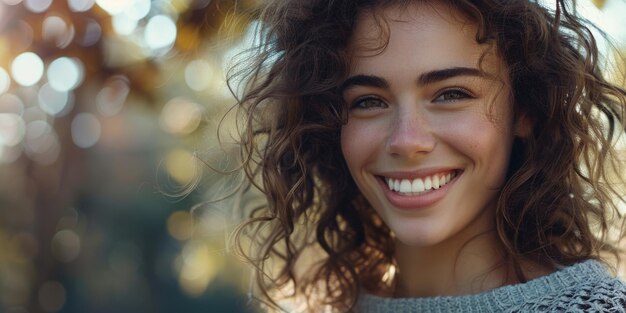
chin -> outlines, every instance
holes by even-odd
[[[446,238],[445,234],[444,234],[439,231],[431,229],[415,229],[420,226],[414,226],[407,229],[404,227],[401,229],[395,228],[397,229],[391,228],[398,242],[403,245],[418,248],[422,248],[433,247],[438,245],[442,243]]]

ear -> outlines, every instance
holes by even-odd
[[[514,127],[514,135],[516,136],[524,139],[529,137],[532,133],[532,123],[529,117],[524,113],[521,113],[516,119]]]

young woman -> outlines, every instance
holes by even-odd
[[[624,164],[615,145],[624,132],[626,91],[603,78],[594,37],[584,22],[576,16],[571,1],[558,0],[552,11],[528,0],[407,1],[345,0],[279,0],[269,3],[260,16],[262,41],[250,67],[243,67],[248,87],[238,103],[246,121],[241,143],[249,184],[257,186],[265,195],[265,204],[253,210],[235,238],[251,237],[251,250],[242,251],[255,266],[259,295],[270,307],[279,308],[283,299],[304,299],[302,310],[316,312],[326,309],[342,312],[474,312],[595,311],[626,312],[626,284],[610,275],[603,260],[618,254],[616,243],[622,236],[618,205],[624,194],[616,171]]]

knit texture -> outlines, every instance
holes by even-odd
[[[357,312],[363,313],[420,312],[626,312],[626,283],[610,275],[602,264],[594,260],[589,260],[565,268],[551,274],[520,284],[506,286],[498,288],[476,295],[415,298],[385,298],[365,294],[361,295],[357,303]]]

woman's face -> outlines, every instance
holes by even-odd
[[[349,169],[359,189],[402,243],[413,246],[432,246],[452,238],[467,239],[493,226],[493,214],[496,198],[504,183],[514,136],[512,106],[506,67],[501,59],[488,46],[475,43],[477,27],[443,6],[422,4],[403,9],[391,8],[382,12],[389,29],[389,42],[383,52],[371,50],[380,44],[380,29],[371,15],[361,14],[351,41],[352,65],[348,78],[342,86],[343,97],[350,109],[348,121],[341,131],[341,148]]]

